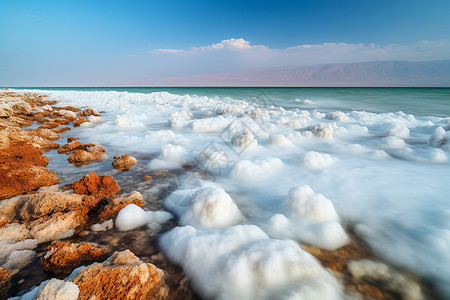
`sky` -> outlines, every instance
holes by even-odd
[[[151,1],[39,0],[0,0],[0,86],[53,86],[68,85],[72,86],[121,84],[138,80],[270,67],[383,60],[409,60],[413,61],[450,59],[450,0],[355,0],[239,1],[231,0]]]

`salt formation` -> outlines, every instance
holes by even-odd
[[[435,130],[428,140],[428,144],[434,147],[441,147],[444,149],[450,150],[450,131],[447,132],[440,126],[435,129]]]
[[[73,283],[53,278],[43,282],[41,284],[25,294],[19,297],[9,298],[12,300],[39,300],[56,299],[73,300],[77,300],[80,292],[78,286]]]
[[[331,120],[340,121],[340,122],[348,120],[348,116],[344,113],[340,111],[336,111],[327,114],[327,118]]]
[[[342,295],[341,288],[336,279],[324,269],[320,265],[311,255],[304,251],[294,241],[269,239],[263,231],[254,225],[239,225],[220,230],[207,231],[197,230],[190,226],[174,228],[161,238],[161,245],[171,260],[183,266],[183,270],[191,279],[194,286],[204,297],[218,299],[272,299],[276,298],[303,299],[341,299]]]
[[[282,134],[274,134],[269,137],[269,143],[273,145],[286,146],[293,146],[293,145],[292,141]]]
[[[308,152],[301,156],[300,155],[300,160],[303,165],[307,168],[312,169],[321,169],[329,167],[329,166],[333,165],[336,159],[331,156],[331,155],[314,151],[308,151]]]
[[[246,128],[243,132],[235,134],[231,139],[231,143],[236,146],[239,146],[244,148],[253,147],[257,145],[257,140],[251,132],[247,129]]]
[[[267,231],[271,236],[279,238],[289,238],[310,244],[322,248],[329,250],[335,250],[347,244],[349,240],[347,235],[338,221],[339,219],[331,201],[320,194],[315,193],[309,186],[300,186],[289,190],[288,198],[283,203],[286,210],[286,215],[282,214],[276,214],[270,218],[268,225],[266,225]]]
[[[163,224],[174,217],[169,213],[164,211],[145,211],[141,208],[134,204],[129,204],[120,211],[115,221],[115,225],[119,230],[124,231],[138,228],[145,225],[154,230],[159,230]]]
[[[166,199],[165,203],[169,209],[179,216],[179,223],[182,225],[191,225],[200,228],[210,229],[221,228],[237,224],[244,219],[239,209],[228,194],[221,188],[213,187],[204,187],[193,192],[190,190],[180,190],[175,192]],[[172,200],[176,198],[173,197],[179,197],[179,202],[175,204]]]
[[[262,177],[266,177],[270,176],[275,172],[281,169],[284,165],[282,161],[278,158],[269,157],[263,160],[257,160],[253,162],[248,160],[241,160],[236,163],[233,168],[230,174],[232,178],[237,178],[245,180],[254,180]]]
[[[408,127],[401,123],[397,122],[390,125],[389,126],[384,132],[385,136],[395,136],[399,138],[405,138],[409,137],[410,133]]]
[[[319,125],[315,125],[308,128],[309,131],[314,135],[321,138],[331,138],[333,134],[334,129],[332,125],[330,124],[320,123]]]
[[[398,137],[394,136],[389,136],[381,139],[381,144],[382,148],[389,149],[394,149],[401,148],[405,147],[405,143],[404,140]]]

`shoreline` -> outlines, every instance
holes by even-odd
[[[157,243],[157,235],[149,229],[140,229],[128,231],[119,231],[114,228],[102,233],[96,233],[88,229],[95,221],[92,215],[105,207],[98,204],[108,198],[107,207],[115,198],[117,192],[100,199],[93,210],[89,211],[90,215],[74,228],[74,234],[70,237],[62,239],[69,242],[94,242],[109,247],[110,254],[114,251],[122,251],[129,249],[145,263],[155,263],[156,267],[160,268],[168,275],[170,283],[170,274],[172,273],[172,286],[160,288],[159,294],[162,299],[176,299],[181,296],[196,299],[195,293],[189,288],[188,280],[179,267],[169,262],[162,253]],[[369,263],[369,267],[379,267],[386,264],[380,258],[375,256],[359,238],[353,236],[353,242],[349,245],[334,251],[325,251],[315,247],[303,245],[304,249],[320,260],[324,265],[334,271],[334,275],[345,282],[346,293],[359,299],[373,298],[378,299],[395,299],[399,296],[404,296],[407,291],[407,287],[411,289],[411,285],[406,285],[397,290],[389,282],[381,281],[379,273],[377,278],[371,278],[368,273],[357,277],[349,271],[347,266],[349,261],[365,259],[376,263],[372,264]],[[139,168],[139,161],[151,160],[151,157],[138,157],[138,164],[126,172],[120,171],[116,172],[111,165],[111,160],[105,160],[101,163],[97,162],[98,156],[89,167],[106,170],[109,164],[110,172],[98,172],[98,175],[124,177],[131,174],[130,186],[126,188],[126,192],[132,192],[133,188],[132,184],[139,178],[141,186],[136,186],[133,190],[147,190],[146,182],[151,186],[154,182],[163,184],[168,182],[170,177],[175,173],[171,171],[162,172],[145,170],[145,163]],[[70,131],[65,129],[57,134],[61,126],[68,126],[63,128],[72,128],[73,122],[79,120],[80,116],[64,112],[55,114],[60,117],[54,119],[62,121],[56,127],[56,122],[49,117],[59,110],[52,108],[52,113],[46,116],[32,110],[26,110],[20,113],[23,117],[18,118],[16,114],[11,115],[6,119],[15,118],[23,119],[24,121],[14,119],[18,124],[26,125],[30,122],[43,122],[44,126],[55,126],[51,129],[45,128],[62,137],[69,137]],[[32,131],[24,129],[28,131],[23,135],[29,138],[38,137],[40,147],[45,150],[54,151],[64,145],[56,146],[55,141],[59,141],[60,137],[53,136],[54,141],[44,139],[44,133],[50,135],[47,131],[39,134],[39,130]],[[422,292],[431,293],[420,282],[416,275],[412,275],[403,270],[399,270],[390,264],[387,268],[403,278],[407,278],[412,285],[419,288],[419,296]],[[142,205],[145,209],[158,210],[162,209],[161,197],[156,196],[153,200],[147,201]],[[45,256],[46,246],[50,241],[39,244],[33,266],[38,270],[37,262],[40,256]],[[13,276],[19,277],[23,274],[23,278],[14,278],[12,281],[14,285],[14,291],[22,292],[19,286],[22,279],[27,277],[20,271]],[[1,131],[8,130],[14,127],[12,123],[7,126],[0,124]],[[162,227],[168,229],[176,226],[175,222],[171,221]],[[142,179],[144,174],[151,176],[150,182]],[[114,220],[116,214],[120,211],[116,211],[108,218]],[[64,107],[62,111],[71,111],[69,107]],[[65,154],[57,154],[58,157],[66,158]],[[16,94],[11,97],[18,95],[23,99],[28,96]],[[43,107],[50,104],[41,103],[45,105],[36,105],[36,107]],[[0,204],[6,200],[12,198],[11,197],[0,200]],[[37,190],[35,186],[26,192]],[[176,290],[179,282],[184,283]],[[81,174],[84,167],[82,165],[79,170]],[[172,298],[166,294],[174,293]],[[178,172],[187,172],[184,168]],[[100,156],[103,151],[96,151]],[[119,186],[123,185],[118,178]],[[73,182],[81,177],[74,180],[64,179]],[[117,153],[114,155],[121,155],[125,153]],[[64,192],[61,186],[59,192]],[[168,191],[162,191],[164,195]],[[149,244],[152,249],[148,250]],[[22,270],[28,268],[23,266]],[[88,197],[93,195],[83,195]],[[106,149],[107,154],[110,150]],[[47,214],[46,217],[52,216]]]

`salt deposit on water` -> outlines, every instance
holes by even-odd
[[[293,241],[305,242],[327,249],[335,249],[345,244],[348,238],[342,226],[343,220],[356,224],[356,229],[379,254],[396,263],[412,269],[431,280],[445,293],[450,294],[450,204],[448,200],[450,189],[450,128],[448,115],[442,116],[442,109],[433,117],[394,112],[377,113],[351,109],[363,105],[358,102],[333,101],[333,94],[326,97],[303,96],[300,88],[296,93],[288,89],[290,99],[276,103],[260,103],[249,97],[247,101],[215,96],[180,95],[162,91],[145,94],[110,91],[41,91],[65,105],[89,106],[105,113],[80,130],[79,134],[108,148],[155,155],[148,168],[179,168],[186,163],[195,165],[209,176],[182,175],[179,188],[164,200],[167,209],[177,216],[181,226],[164,235],[161,242],[169,257],[180,264],[202,294],[208,297],[249,299],[274,297],[300,299],[333,299],[341,297],[341,289],[337,281]],[[116,227],[125,229],[166,220],[170,215],[156,216],[130,206],[119,214]],[[393,103],[361,93],[361,103],[368,107],[370,99],[387,107],[395,107]],[[283,94],[285,90],[279,89],[271,92]],[[384,111],[378,106],[373,111]],[[448,107],[439,102],[438,107]]]

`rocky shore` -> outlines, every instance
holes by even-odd
[[[198,298],[180,267],[171,263],[164,255],[159,247],[157,230],[143,226],[127,231],[121,231],[114,227],[118,213],[129,205],[157,209],[163,208],[158,196],[147,199],[137,190],[140,183],[156,181],[167,181],[174,174],[166,170],[141,172],[135,190],[122,191],[117,181],[111,176],[89,172],[69,184],[59,185],[61,181],[58,174],[46,168],[49,159],[43,154],[54,150],[70,164],[80,167],[108,159],[105,149],[102,145],[91,143],[83,144],[75,137],[68,135],[73,128],[95,120],[100,116],[99,112],[92,108],[59,107],[57,102],[39,94],[21,93],[8,90],[0,90],[0,299],[11,297],[42,299],[192,299]],[[434,297],[417,276],[409,272],[384,263],[374,256],[364,242],[349,230],[350,244],[332,252],[307,245],[301,247],[316,257],[345,286],[345,294],[348,299],[423,299]],[[128,154],[116,153],[111,167],[121,172],[132,171],[137,159]],[[163,230],[176,226],[176,222],[170,221],[161,225]]]

